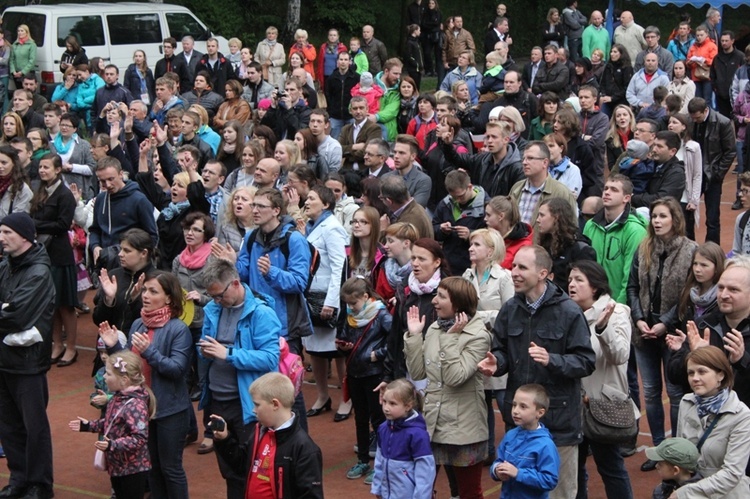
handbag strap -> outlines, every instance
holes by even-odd
[[[704,432],[697,445],[696,446],[700,453],[701,449],[708,437],[716,426],[719,420],[723,414],[718,414],[712,421]]]
[[[358,348],[361,342],[364,338],[374,322],[377,317],[370,321],[367,325],[352,349],[349,354],[346,361],[346,368],[348,369],[350,362]]]
[[[134,400],[133,397],[126,402],[120,408],[115,415],[110,421],[108,426],[106,426],[104,431],[103,436],[106,436],[109,432],[112,426],[112,425],[117,418],[122,412],[128,404]]]

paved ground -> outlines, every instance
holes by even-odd
[[[78,364],[62,369],[53,367],[49,374],[50,402],[48,411],[52,427],[54,447],[55,490],[57,499],[67,499],[91,497],[104,499],[109,497],[109,481],[106,473],[93,470],[94,435],[73,433],[67,427],[67,422],[78,415],[89,418],[97,417],[97,411],[88,405],[88,396],[92,389],[91,365],[95,352],[91,349],[81,349]],[[352,451],[355,435],[353,418],[341,423],[332,422],[333,414],[329,412],[310,420],[310,433],[323,450],[324,462],[324,484],[326,497],[330,499],[370,498],[368,488],[360,482],[345,479],[345,471],[356,462],[356,457]],[[184,460],[189,480],[191,496],[195,498],[225,498],[224,485],[213,454],[201,456],[196,454],[196,444],[185,449]],[[646,456],[641,452],[626,460],[636,498],[648,499],[659,478],[655,472],[643,473],[638,469]],[[726,177],[722,209],[722,247],[728,251],[731,247],[732,233],[737,212],[731,212],[730,206],[734,199],[734,184],[736,177],[731,174]],[[90,314],[79,318],[80,345],[94,345],[96,332]],[[606,496],[591,458],[588,467],[590,476],[589,498],[602,499]],[[500,487],[486,474],[483,479],[485,497],[499,497]],[[647,425],[642,417],[641,432],[638,444],[643,447],[651,444]],[[449,498],[446,479],[442,474],[438,480],[438,498]],[[9,476],[5,459],[0,461],[0,486],[6,485]],[[314,399],[314,386],[305,383],[303,390],[309,406]],[[335,408],[341,392],[335,388],[332,392]],[[701,242],[706,231],[699,228],[698,237]],[[503,427],[499,416],[496,417],[498,427]],[[334,377],[329,381],[334,385],[338,383]],[[703,212],[700,220],[706,220]]]

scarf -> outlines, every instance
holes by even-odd
[[[172,202],[161,212],[164,217],[164,219],[168,221],[173,219],[177,215],[178,215],[191,204],[186,200],[176,203]]]
[[[570,163],[570,159],[566,156],[561,159],[560,163],[550,168],[550,174],[558,181],[565,172],[568,168]]]
[[[404,99],[406,98],[401,98],[401,109],[412,109],[415,107],[416,103],[416,97],[410,97],[412,98]]]
[[[411,261],[407,262],[404,266],[400,266],[397,260],[393,258],[388,258],[384,264],[384,268],[388,284],[395,289],[399,285],[404,281],[402,280],[411,273]]]
[[[717,295],[718,287],[715,283],[705,294],[699,296],[699,288],[696,286],[690,289],[690,298],[696,308],[696,312],[700,311],[701,312],[717,301]]]
[[[418,295],[428,294],[433,293],[440,283],[441,277],[440,269],[439,268],[425,284],[418,281],[413,272],[409,274],[408,283],[410,290]]]
[[[652,295],[658,278],[661,278],[661,299],[660,310],[654,310],[654,314],[663,314],[678,302],[680,291],[683,287],[689,270],[692,264],[694,250],[698,245],[682,236],[676,236],[667,242],[659,238],[655,238],[652,247],[651,264],[647,269],[644,263],[644,258],[642,246],[638,253],[640,261],[638,275],[640,287],[639,294],[640,303],[644,312],[650,318]],[[661,274],[659,277],[660,258],[666,253]]]
[[[10,175],[8,175],[4,177],[0,177],[0,199],[4,195],[11,185],[13,181],[12,175],[8,174]]]
[[[718,415],[721,408],[728,398],[730,389],[726,388],[719,391],[717,394],[710,397],[701,397],[696,395],[697,409],[699,418],[703,418],[710,414]]]
[[[358,313],[354,313],[348,305],[347,308],[347,322],[350,327],[355,328],[361,328],[366,326],[377,317],[378,313],[386,308],[384,303],[380,300],[371,298]]]
[[[179,261],[181,265],[188,269],[193,270],[202,268],[205,265],[208,258],[211,254],[211,242],[205,242],[193,252],[188,245],[180,254],[179,257]]]
[[[29,38],[27,37],[23,38],[18,38],[17,41],[20,45],[22,45],[29,41]]]
[[[53,141],[55,148],[56,153],[60,155],[64,155],[68,153],[71,148],[77,143],[78,139],[78,134],[74,133],[66,145],[65,142],[64,144],[62,135],[59,132]]]
[[[148,328],[147,333],[150,343],[153,343],[153,339],[155,333],[154,329],[162,327],[168,323],[171,318],[171,310],[169,306],[166,306],[159,309],[151,311],[146,311],[145,309],[141,309],[141,318],[144,324]],[[151,365],[147,362],[143,362],[143,373],[147,386],[151,387]],[[144,353],[134,346],[131,346],[131,350],[138,355],[142,355]]]
[[[445,319],[438,318],[437,320],[437,324],[440,329],[444,332],[447,332],[449,329],[455,325],[455,318]]]
[[[307,222],[306,227],[306,234],[310,235],[317,227],[319,225],[326,219],[334,213],[328,209],[324,209],[320,215],[316,220],[311,220]]]
[[[627,147],[628,142],[630,139],[630,131],[624,133],[619,129],[617,129],[617,133],[620,139],[621,145],[624,151]]]
[[[33,152],[32,156],[32,160],[39,160],[45,155],[51,153],[50,149],[38,149],[37,151]]]

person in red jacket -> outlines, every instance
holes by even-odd
[[[530,225],[520,221],[520,216],[517,204],[508,196],[494,196],[485,207],[485,220],[487,227],[498,231],[504,239],[506,250],[506,254],[501,266],[506,269],[511,270],[514,257],[516,253],[521,247],[533,244],[533,231]]]
[[[716,44],[708,35],[708,30],[703,24],[695,29],[695,42],[690,48],[687,55],[687,64],[692,74],[692,79],[695,83],[696,87],[695,97],[701,97],[710,102],[713,95],[712,83],[710,79],[710,70],[714,58],[718,52],[718,48]]]
[[[245,499],[320,499],[324,497],[322,481],[322,454],[320,449],[299,425],[297,415],[291,411],[295,396],[294,386],[287,376],[277,371],[263,375],[254,381],[250,389],[257,419],[250,431],[249,438],[244,442],[239,442],[236,436],[225,429],[223,418],[211,414],[211,423],[216,449],[237,472],[248,476]]]

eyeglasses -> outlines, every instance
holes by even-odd
[[[523,161],[525,162],[529,162],[535,160],[544,160],[548,158],[540,157],[523,157]]]
[[[219,294],[214,295],[208,294],[208,296],[212,299],[216,301],[220,301],[224,298],[225,294],[228,290],[233,281],[230,281],[225,287],[223,291]]]
[[[350,225],[369,225],[369,221],[363,220],[358,220],[354,219],[350,221]]]
[[[640,133],[654,133],[651,129],[637,128],[634,130]]]
[[[205,232],[204,229],[202,229],[195,227],[185,227],[187,228],[183,228],[183,232],[186,233],[193,232],[191,233],[197,234],[201,234]]]
[[[269,205],[260,204],[256,203],[252,203],[249,205],[251,209],[256,209],[261,210],[271,208],[271,206]]]
[[[72,128],[73,126],[72,124],[66,123],[60,123],[59,126],[61,128]]]
[[[750,189],[746,188],[741,188],[740,191],[741,195],[746,196],[746,195],[750,195]]]

